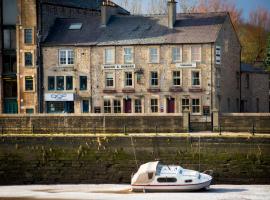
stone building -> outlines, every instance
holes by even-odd
[[[93,0],[76,1],[70,0],[0,0],[0,36],[3,36],[0,42],[0,113],[32,113],[43,112],[42,108],[43,96],[43,75],[42,56],[40,47],[40,43],[45,39],[56,18],[60,17],[67,18],[88,18],[95,15],[100,15],[102,0],[93,1]],[[114,3],[116,10],[115,14],[122,15],[127,15],[130,13]]]
[[[215,109],[224,112],[239,112],[240,108],[240,53],[241,47],[228,13],[184,14],[176,14],[176,1],[168,1],[168,16],[115,16],[114,5],[104,3],[101,9],[101,16],[95,16],[85,19],[68,19],[60,18],[56,20],[43,45],[44,77],[45,98],[44,107],[48,112],[72,112],[79,113],[83,112],[104,113],[181,113],[185,109],[190,111],[192,115],[209,115]],[[73,88],[67,91],[66,87],[69,75]],[[67,105],[74,105],[74,109],[66,109]],[[61,90],[56,91],[59,83]],[[56,97],[55,103],[50,102]],[[229,100],[232,105],[227,106]]]
[[[252,113],[261,112],[269,112],[270,103],[269,102],[269,91],[270,87],[269,82],[269,73],[268,73],[262,69],[251,65],[242,63],[241,66],[241,112],[254,112]]]

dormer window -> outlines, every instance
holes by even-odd
[[[69,30],[80,30],[82,27],[82,23],[71,23],[69,27]]]

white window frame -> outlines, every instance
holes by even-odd
[[[105,72],[105,88],[115,88],[115,73],[113,72]],[[110,74],[112,75],[113,82],[113,86],[108,86],[107,83],[107,75]]]
[[[142,113],[143,112],[142,107],[142,99],[134,99],[134,113]],[[140,101],[140,105],[138,105],[140,106],[136,105],[136,101]],[[136,112],[136,108],[140,108],[140,111],[142,112]]]
[[[124,87],[134,87],[134,75],[132,71],[124,71]],[[127,79],[126,75],[127,73],[131,73],[132,77],[131,76],[132,85],[127,85],[126,82],[127,84]]]
[[[58,54],[59,58],[59,65],[63,66],[67,66],[74,65],[75,59],[75,53],[73,49],[60,49]],[[66,61],[63,63],[61,63],[61,56],[62,52],[64,56],[65,55],[64,59],[62,59]],[[71,63],[69,60],[69,59],[73,61]]]
[[[157,47],[150,47],[149,50],[149,63],[159,63],[159,48]],[[154,54],[152,54],[152,50],[156,50],[156,53]],[[154,60],[153,58],[154,55]]]
[[[202,47],[199,45],[192,45],[190,49],[191,49],[191,62],[201,62],[202,54],[201,50],[202,52]],[[199,48],[199,59],[194,59],[193,56],[194,55],[193,50],[195,48]],[[197,52],[196,54],[198,54]]]
[[[176,70],[172,71],[172,78],[173,86],[181,86],[182,84],[182,71],[180,70]],[[179,79],[180,77],[180,84],[179,85],[175,85],[174,82],[174,77],[175,79],[174,72],[179,72],[180,74]]]
[[[201,80],[202,82],[201,77],[201,70],[191,70],[190,76],[191,78],[191,86],[194,87],[201,87],[202,83]],[[198,72],[199,74],[199,83],[201,84],[197,85],[193,85],[193,72]]]
[[[154,97],[153,96],[150,100],[150,112],[153,113],[158,113],[159,111],[159,99]],[[157,112],[153,112],[152,107],[153,107],[156,106],[157,108]],[[157,104],[153,105],[152,104],[152,100],[157,100]]]
[[[185,107],[189,109],[186,111],[190,111],[190,99],[188,98],[182,98],[181,101],[181,107],[182,113],[184,111],[183,107],[185,106]],[[188,104],[183,105],[185,104],[183,104],[183,100],[188,100]]]
[[[122,103],[120,99],[113,99],[113,106],[112,104],[113,109],[112,112],[115,113],[122,113]],[[115,108],[120,108],[120,112],[115,112]],[[115,102],[119,102],[121,104],[117,104],[116,106]]]
[[[104,51],[104,63],[107,64],[115,64],[115,48],[105,48]],[[109,53],[110,51],[112,55],[111,56],[110,60],[108,60],[108,54],[106,53]]]
[[[112,113],[112,104],[111,99],[104,98],[103,101],[103,113]],[[110,112],[105,112],[105,107],[110,109]],[[105,106],[105,101],[109,102],[109,106]]]
[[[159,75],[158,71],[150,71],[150,86],[153,87],[158,87],[159,86]],[[157,85],[153,85],[152,82],[153,77],[152,79],[152,73],[157,73],[157,78],[154,79],[157,79],[157,83],[158,83]]]
[[[182,61],[182,47],[178,46],[175,46],[171,48],[171,55],[172,63],[181,63]],[[175,59],[177,60],[173,59],[175,58],[175,50],[178,49],[179,49],[179,59]]]
[[[201,99],[199,98],[192,98],[191,101],[191,113],[196,115],[197,114],[201,114]],[[199,112],[193,112],[193,108],[194,106],[197,107],[199,107]],[[193,104],[193,100],[199,100],[199,105],[197,105]]]
[[[133,59],[134,61],[134,55],[133,50],[134,52],[133,47],[124,47],[123,50],[124,64],[130,64],[134,62]],[[127,53],[126,50],[130,50],[130,53]],[[130,56],[130,59],[125,59],[128,58],[129,58]]]

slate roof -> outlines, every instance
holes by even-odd
[[[219,32],[228,14],[223,12],[221,13],[189,14],[178,14],[174,29],[169,29],[167,26],[167,16],[113,16],[106,27],[100,27],[100,16],[96,16],[86,19],[57,19],[54,25],[45,41],[45,45],[124,45],[149,44],[200,43],[211,43],[216,41]],[[69,25],[76,22],[80,22],[83,24],[81,30],[68,30]]]
[[[266,73],[268,72],[263,69],[259,67],[255,67],[255,66],[249,64],[241,63],[241,72],[252,73]]]
[[[88,9],[100,11],[103,0],[41,0],[43,4],[44,3],[47,3],[57,5],[72,7],[80,8],[84,9]],[[118,13],[121,14],[126,14],[126,15],[130,14],[129,12],[118,5],[116,4],[118,7]]]

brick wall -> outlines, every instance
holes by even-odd
[[[201,138],[193,137],[132,137],[134,148],[129,137],[34,137],[0,137],[0,185],[23,184],[57,184],[63,183],[67,184],[88,183],[130,183],[131,174],[136,171],[136,165],[133,152],[135,148],[138,164],[140,164],[157,159],[161,159],[165,164],[178,164],[185,168],[202,171],[210,169],[214,170],[214,183],[225,184],[270,184],[270,143],[269,138],[211,138],[205,137]]]

